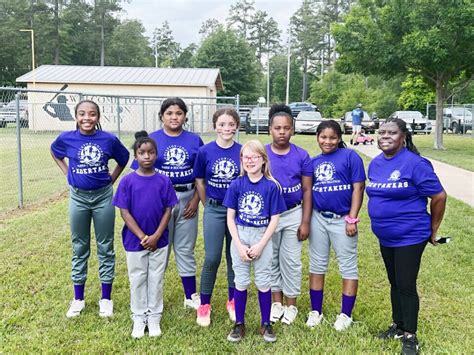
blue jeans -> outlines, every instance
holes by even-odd
[[[226,255],[228,287],[234,287],[234,273],[232,267],[232,260],[230,252],[230,247],[232,238],[227,227],[226,219],[227,217],[227,208],[223,206],[212,204],[208,200],[204,210],[203,221],[203,226],[205,258],[201,275],[201,294],[211,295],[213,291],[216,279],[217,272],[221,262],[224,238],[226,242],[226,247],[225,251]]]

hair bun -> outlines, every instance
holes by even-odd
[[[136,140],[139,140],[137,139],[148,137],[148,133],[146,131],[142,130],[143,131],[139,131],[134,134],[136,135],[134,135]]]
[[[284,104],[276,104],[272,105],[269,111],[269,119],[277,113],[282,112],[289,114],[292,118],[292,112],[289,106],[288,106]]]

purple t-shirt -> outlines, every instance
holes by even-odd
[[[142,176],[133,171],[121,179],[112,203],[119,208],[128,210],[144,233],[147,235],[153,234],[158,228],[166,208],[174,206],[178,202],[176,194],[169,178],[158,173],[152,176]],[[140,239],[128,229],[125,223],[122,232],[122,238],[124,247],[126,251],[140,251],[144,249],[140,243]],[[168,245],[168,230],[167,227],[158,241],[157,247],[161,248]]]
[[[237,225],[255,227],[264,227],[268,226],[271,216],[280,214],[286,210],[285,202],[281,193],[275,182],[263,177],[256,183],[250,181],[247,175],[239,177],[232,182],[224,198],[223,205],[228,208],[236,210],[236,216],[235,221]]]
[[[286,154],[282,155],[274,153],[271,148],[271,144],[267,144],[266,149],[270,162],[270,167],[273,177],[281,184],[286,205],[289,208],[302,201],[303,196],[302,183],[302,176],[307,176],[311,177],[313,172],[311,162],[311,160],[307,151],[293,144],[290,144],[290,151]]]
[[[372,160],[368,169],[368,176],[369,180],[366,190],[369,197],[368,204],[368,210],[371,221],[372,230],[384,247],[397,247],[418,244],[431,237],[431,217],[427,211],[428,196],[432,196],[442,192],[443,188],[433,169],[432,164],[426,159],[404,148],[400,152],[390,159],[385,158],[382,153]]]
[[[320,154],[312,159],[313,173],[313,209],[320,211],[329,211],[341,215],[346,215],[350,212],[353,191],[352,184],[358,182],[365,181],[366,179],[363,162],[357,153],[350,149],[343,148],[339,148],[335,151],[328,154]]]
[[[129,152],[116,136],[104,131],[100,130],[91,135],[84,135],[78,130],[62,132],[51,145],[51,149],[55,157],[59,159],[68,158],[68,167],[67,182],[73,187],[85,190],[95,190],[111,184],[112,179],[109,172],[108,161],[113,158],[118,165],[123,167],[127,164],[129,157]]]
[[[221,201],[224,199],[226,192],[230,185],[230,183],[238,177],[240,173],[240,153],[241,145],[235,142],[230,148],[222,148],[214,141],[201,147],[198,152],[194,167],[195,178],[204,178],[206,185],[206,197]]]
[[[161,174],[169,177],[174,185],[179,184],[186,184],[194,182],[194,163],[199,148],[204,144],[201,138],[195,133],[184,131],[178,136],[170,136],[165,133],[163,129],[151,133],[149,136],[156,141],[158,150],[157,155],[157,159],[155,165],[156,170]],[[135,159],[130,167],[137,170],[138,164]]]

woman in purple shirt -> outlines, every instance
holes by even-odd
[[[366,189],[369,198],[368,209],[373,231],[379,240],[382,255],[391,287],[392,325],[378,337],[383,339],[402,338],[402,354],[416,354],[418,350],[418,342],[416,336],[419,307],[419,299],[416,287],[416,282],[423,252],[428,241],[436,246],[436,235],[444,214],[447,196],[436,175],[430,162],[419,155],[404,121],[398,118],[384,123],[379,129],[378,144],[383,153],[373,159],[369,166],[368,173],[369,182]],[[426,208],[429,197],[431,199],[429,215]]]

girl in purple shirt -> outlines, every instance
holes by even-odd
[[[134,155],[139,165],[138,169],[124,177],[121,181],[114,198],[114,205],[120,208],[120,212],[125,224],[122,231],[123,244],[126,251],[130,288],[130,304],[133,322],[132,338],[142,338],[147,325],[150,337],[156,337],[161,335],[160,321],[163,309],[163,291],[164,275],[168,251],[168,230],[167,226],[171,216],[171,209],[178,201],[176,195],[169,178],[158,173],[154,169],[157,153],[157,147],[155,141],[149,137],[145,131],[135,133],[136,140],[133,146]]]

